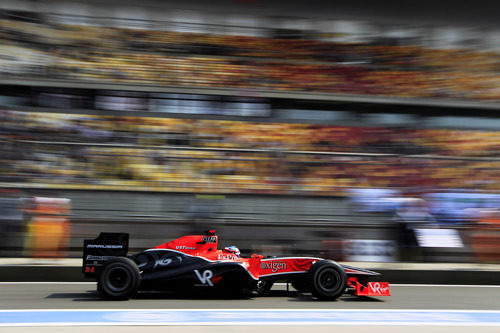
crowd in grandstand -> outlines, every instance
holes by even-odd
[[[213,33],[195,33],[53,23],[42,20],[35,22],[26,22],[5,18],[0,20],[0,38],[1,44],[0,73],[4,75],[20,75],[51,78],[175,86],[257,89],[267,91],[297,91],[327,93],[383,95],[387,96],[500,100],[500,75],[498,71],[498,54],[484,51],[445,49],[430,49],[420,45],[387,45],[382,42],[366,43],[345,43],[308,39],[286,39],[261,37],[217,35]]]
[[[48,187],[140,189],[166,191],[259,193],[340,195],[349,187],[407,187],[464,188],[500,190],[499,162],[500,133],[494,131],[343,126],[271,122],[95,115],[38,112],[2,109],[0,115],[0,182],[19,185],[28,183]],[[5,17],[0,20],[0,74],[9,77],[45,78],[175,86],[259,89],[265,91],[295,91],[327,93],[383,95],[404,97],[458,98],[500,101],[500,74],[498,70],[498,54],[474,50],[430,49],[420,45],[387,45],[382,42],[364,43],[344,43],[313,39],[287,39],[186,32],[55,23],[43,19],[30,22]]]
[[[341,195],[348,187],[399,187],[470,188],[488,190],[500,190],[500,179],[496,171],[500,166],[497,156],[500,134],[494,131],[468,131],[322,125],[197,119],[163,118],[27,112],[3,110],[0,114],[1,159],[0,178],[3,183],[18,184],[30,183],[56,187],[142,189],[164,191],[260,193],[303,193],[325,195]]]

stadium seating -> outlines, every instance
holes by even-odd
[[[428,49],[422,46],[397,46],[380,44],[327,42],[318,40],[286,39],[147,30],[46,23],[31,23],[4,19],[0,20],[0,38],[3,56],[0,60],[0,72],[4,75],[21,75],[35,77],[105,82],[125,82],[140,85],[152,85],[254,89],[268,91],[288,91],[408,97],[447,98],[495,101],[500,100],[500,76],[496,71],[498,55],[492,52],[463,50],[444,50]]]
[[[500,135],[493,131],[416,130],[384,128],[218,120],[89,115],[2,110],[0,128],[1,152],[0,183],[11,186],[30,184],[55,188],[76,188],[196,192],[263,193],[326,195],[343,195],[345,189],[352,187],[399,187],[468,188],[490,190],[500,190],[500,178],[496,171],[500,165],[495,159]],[[423,152],[418,156],[409,156],[418,151]],[[435,159],[430,154],[441,156]]]

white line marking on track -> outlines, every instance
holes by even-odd
[[[170,312],[189,311],[212,312],[222,311],[235,312],[246,312],[250,311],[261,312],[307,312],[318,312],[322,311],[334,313],[337,312],[389,312],[403,313],[414,312],[421,313],[419,312],[445,313],[449,312],[470,313],[496,313],[500,314],[500,310],[477,310],[433,309],[368,309],[351,309],[347,308],[343,309],[321,308],[313,309],[288,309],[284,308],[278,309],[248,308],[235,309],[233,308],[219,308],[215,309],[209,308],[183,308],[169,309],[139,308],[135,309],[121,308],[96,308],[92,309],[88,308],[78,309],[63,309],[54,308],[50,309],[4,309],[0,310],[0,313],[7,312],[95,312],[109,312],[113,311],[134,312],[154,311],[155,312]]]
[[[414,323],[406,322],[391,323],[383,322],[376,322],[366,321],[353,323],[351,322],[325,322],[298,321],[291,323],[286,321],[280,322],[238,322],[229,324],[226,322],[200,322],[195,324],[191,323],[182,323],[158,322],[152,323],[145,321],[146,322],[122,323],[89,323],[83,322],[61,323],[26,323],[0,324],[0,327],[63,327],[86,326],[307,326],[379,326],[436,326],[457,327],[461,327],[465,326],[470,327],[488,327],[499,326],[498,324],[482,323],[447,323],[425,322]]]
[[[407,310],[395,309],[391,310],[335,309],[219,309],[129,309],[101,309],[97,310],[85,309],[80,310],[58,309],[37,310],[0,310],[0,326],[77,326],[81,325],[90,326],[98,325],[143,326],[151,326],[168,325],[172,326],[229,325],[358,325],[380,325],[413,326],[417,325],[448,326],[500,326],[500,311],[456,310]]]

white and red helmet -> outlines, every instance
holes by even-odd
[[[224,251],[231,253],[236,256],[239,257],[240,257],[240,251],[236,246],[232,245],[225,247]]]

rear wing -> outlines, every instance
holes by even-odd
[[[82,271],[86,277],[96,277],[97,273],[104,262],[114,257],[126,256],[128,252],[129,237],[129,233],[100,233],[97,238],[93,239],[84,240],[83,253],[83,260]]]

